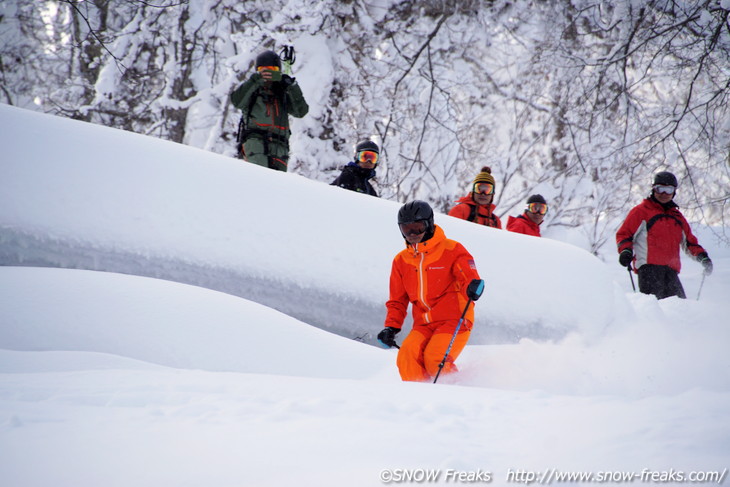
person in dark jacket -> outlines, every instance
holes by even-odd
[[[242,119],[243,125],[239,140],[241,157],[251,163],[281,171],[287,171],[289,155],[289,140],[290,134],[289,115],[300,118],[307,114],[309,109],[302,92],[295,78],[281,72],[281,59],[274,51],[265,51],[256,58],[256,71],[230,95],[232,103],[243,112]]]
[[[378,197],[377,192],[369,181],[377,175],[375,169],[379,161],[379,148],[377,144],[369,140],[365,140],[356,145],[354,159],[345,166],[344,166],[341,173],[331,184],[345,189]]]
[[[544,197],[539,194],[529,196],[524,213],[515,217],[509,216],[506,228],[509,231],[539,237],[541,237],[540,227],[548,210],[548,206]]]
[[[484,166],[481,171],[475,178],[472,184],[471,192],[458,200],[456,205],[449,211],[449,215],[483,225],[500,229],[502,228],[501,221],[494,211],[496,207],[493,203],[493,199],[496,185],[489,166]]]
[[[639,290],[645,294],[652,294],[661,299],[672,296],[687,297],[678,276],[681,266],[679,251],[681,247],[703,265],[704,275],[711,275],[713,268],[712,262],[706,252],[693,234],[688,223],[673,200],[678,185],[676,177],[671,172],[663,171],[655,174],[651,194],[638,205],[631,210],[616,234],[620,265],[631,268],[633,261],[634,271],[638,274]]]

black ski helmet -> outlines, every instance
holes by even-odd
[[[547,204],[547,203],[543,196],[539,194],[533,194],[535,195],[531,195],[527,200],[528,205],[532,203],[538,203]]]
[[[358,143],[355,148],[355,156],[362,151],[373,151],[379,154],[379,148],[377,144],[369,140],[365,140]]]
[[[278,54],[271,50],[267,50],[258,55],[255,63],[255,67],[258,68],[262,66],[276,66],[281,70],[281,60]]]
[[[653,185],[668,185],[676,187],[679,186],[675,175],[670,172],[666,171],[662,171],[657,173],[654,177]]]
[[[434,224],[434,212],[427,202],[419,200],[414,200],[403,205],[398,212],[398,219],[399,231],[401,224],[411,223],[419,221],[425,221],[427,226],[426,228],[426,232],[421,242],[424,242],[432,237],[435,229]]]

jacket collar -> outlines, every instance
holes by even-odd
[[[496,209],[496,205],[492,203],[486,207],[482,205],[478,205],[473,198],[472,193],[460,198],[455,202],[458,204],[467,204],[471,206],[476,206],[480,210],[484,209],[486,208],[490,214],[494,212],[494,209]]]
[[[376,176],[376,168],[370,169],[366,169],[359,166],[356,161],[350,161],[345,167],[360,175],[362,177],[366,179],[371,179]]]
[[[650,205],[654,205],[666,211],[671,211],[672,209],[679,208],[677,204],[676,204],[672,198],[668,203],[664,204],[660,202],[655,198],[653,194],[652,194],[644,200]]]
[[[446,239],[444,231],[438,225],[434,225],[434,233],[432,237],[425,242],[421,242],[415,245],[411,245],[406,240],[406,249],[411,250],[414,254],[423,253],[427,253],[436,247],[440,244]]]
[[[524,212],[518,216],[517,218],[521,218],[524,219],[529,226],[535,229],[539,229],[539,226],[542,222],[539,224],[534,223]]]

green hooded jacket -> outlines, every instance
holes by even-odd
[[[282,137],[288,140],[290,133],[288,115],[300,118],[307,114],[309,107],[298,84],[294,78],[284,75],[281,81],[271,82],[265,82],[259,73],[255,73],[231,94],[231,100],[234,105],[243,111],[245,118],[247,115],[247,128],[253,135],[256,131],[263,130]]]

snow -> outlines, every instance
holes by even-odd
[[[493,486],[520,482],[513,472],[570,472],[715,471],[726,474],[730,452],[730,369],[727,357],[730,250],[718,245],[711,228],[694,228],[715,263],[715,272],[702,282],[700,265],[685,258],[681,276],[690,300],[660,300],[634,293],[610,242],[597,258],[578,246],[580,232],[555,231],[540,239],[484,228],[439,214],[435,222],[472,252],[487,287],[476,307],[477,320],[472,340],[457,362],[462,372],[433,384],[402,383],[395,368],[395,351],[372,346],[383,321],[390,263],[403,244],[394,222],[400,203],[356,194],[293,174],[274,172],[215,154],[157,139],[0,105],[0,142],[5,150],[0,165],[0,430],[0,481],[8,486],[180,486],[383,485],[382,476],[438,470],[436,485],[483,483],[487,472]],[[462,481],[447,477],[449,470],[471,474]]]

